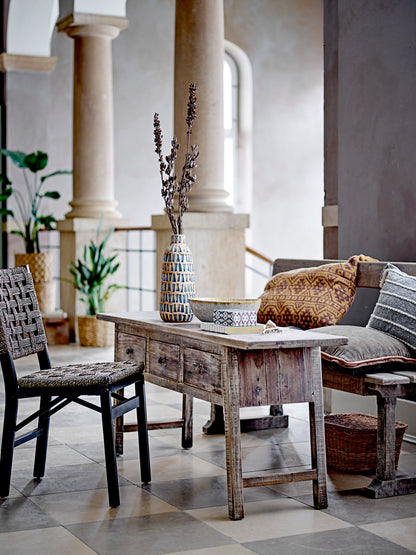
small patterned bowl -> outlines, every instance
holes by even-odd
[[[194,314],[200,321],[207,322],[213,322],[213,310],[231,310],[258,311],[260,307],[261,301],[260,299],[243,299],[221,298],[188,298],[192,310]]]

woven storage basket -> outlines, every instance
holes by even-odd
[[[325,416],[325,426],[327,465],[347,472],[371,472],[376,470],[377,430],[377,417],[360,414],[338,414]],[[396,421],[396,445],[395,464],[397,469],[403,436],[407,428],[406,424]]]
[[[95,316],[78,316],[78,338],[81,346],[102,347],[114,345],[114,323],[101,320],[97,320]]]

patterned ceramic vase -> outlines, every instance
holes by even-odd
[[[164,253],[162,270],[161,285],[160,315],[162,320],[175,323],[188,322],[192,319],[193,314],[188,301],[189,298],[193,298],[195,294],[195,287],[192,254],[189,248],[186,244],[184,235],[172,235],[170,246]]]

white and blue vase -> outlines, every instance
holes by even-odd
[[[194,297],[195,293],[195,284],[192,254],[185,242],[185,236],[176,234],[171,236],[171,240],[170,245],[164,254],[163,261],[161,283],[160,316],[163,321],[177,323],[184,322],[188,322],[193,318],[193,314],[188,299]]]

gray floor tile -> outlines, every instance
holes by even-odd
[[[57,526],[57,522],[38,507],[29,499],[22,497],[0,500],[0,532],[7,532],[50,527]],[[1,536],[0,538],[0,546],[1,544]]]
[[[112,555],[117,552],[126,555],[141,553],[155,555],[169,553],[175,551],[184,551],[237,543],[230,538],[214,530],[203,523],[184,513],[163,513],[163,514],[101,522],[73,525],[67,526],[68,530],[91,548],[101,555]]]
[[[353,555],[402,555],[412,553],[409,550],[362,530],[355,528],[349,528],[309,534],[304,534],[300,535],[248,543],[242,545],[261,555],[274,555],[278,554],[287,555],[326,555],[330,554]]]
[[[358,490],[333,492],[328,494],[328,508],[323,511],[338,518],[355,525],[360,525],[393,520],[401,518],[408,518],[416,516],[416,494],[384,498],[380,499],[372,499],[365,496],[362,491]],[[312,501],[312,496],[303,496],[295,498],[310,505]]]
[[[227,505],[227,485],[225,476],[215,476],[212,477],[178,480],[167,482],[153,483],[143,486],[143,488],[170,504],[181,510],[189,510],[208,507]],[[245,502],[266,500],[282,496],[266,487],[257,487],[244,489],[244,498]]]
[[[29,471],[17,471],[12,473],[12,484],[15,488],[26,496],[39,495],[94,489],[99,489],[107,487],[105,467],[95,463],[90,463],[92,464],[64,466],[46,469],[45,477],[40,481],[33,480]],[[119,482],[120,486],[127,485],[132,485],[125,479],[119,476]]]
[[[283,468],[304,466],[311,464],[310,448],[308,442],[300,442],[292,444],[283,444],[279,445],[274,443],[267,444],[254,447],[242,448],[242,460],[243,472],[264,471]],[[225,469],[226,465],[225,450],[218,451],[198,452],[198,456],[204,460],[220,466]]]

